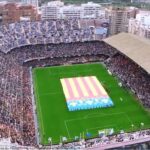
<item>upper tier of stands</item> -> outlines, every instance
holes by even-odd
[[[43,21],[31,22],[26,21],[15,23],[10,24],[6,26],[5,25],[0,27],[0,51],[6,53],[15,48],[27,45],[45,44],[50,43],[67,43],[76,42],[80,41],[81,42],[94,40],[94,28],[89,26],[85,27],[84,28],[80,26],[80,21],[75,19],[72,19],[68,20],[52,20],[46,21],[48,20]]]

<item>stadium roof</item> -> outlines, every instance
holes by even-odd
[[[111,37],[104,39],[103,41],[115,48],[122,53],[131,59],[140,66],[146,71],[150,74],[150,40],[139,37],[128,33],[122,33],[115,35]]]

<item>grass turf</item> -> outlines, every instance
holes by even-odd
[[[35,68],[33,71],[33,77],[34,85],[35,97],[37,108],[38,121],[39,125],[40,139],[40,144],[48,144],[48,138],[52,136],[53,143],[59,143],[60,137],[65,136],[69,141],[73,140],[75,136],[81,136],[85,137],[86,132],[90,132],[93,138],[98,135],[98,130],[108,128],[114,128],[115,134],[122,130],[129,132],[133,130],[138,130],[141,128],[140,123],[143,122],[144,124],[143,128],[150,128],[150,115],[137,101],[136,97],[128,90],[118,86],[118,82],[116,78],[108,74],[106,68],[102,64],[96,63],[92,64],[84,64],[68,66],[51,67],[41,68]],[[114,106],[109,108],[101,108],[88,110],[84,110],[71,112],[68,111],[66,103],[65,98],[60,81],[60,77],[61,78],[88,76],[92,75],[96,76],[102,83],[104,87],[107,91],[114,103]],[[133,123],[134,127],[131,126]]]

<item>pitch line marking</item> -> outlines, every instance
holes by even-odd
[[[92,71],[92,69],[88,69],[90,70],[76,72],[74,71],[70,71],[69,74],[75,74],[73,73],[77,74],[78,72],[78,74],[82,73],[86,73],[87,72]],[[58,74],[54,73],[50,73],[51,76],[62,75],[67,74],[69,73],[56,73]]]
[[[94,116],[98,115],[98,113],[94,113],[92,114],[88,114],[85,116],[83,117],[86,118],[89,116],[91,116],[96,115]],[[102,115],[108,115],[105,113],[99,113]]]
[[[38,103],[39,112],[40,112],[40,114],[37,114],[37,119],[38,119],[38,121],[40,121],[41,119],[42,122],[41,125],[39,124],[39,122],[38,122],[39,129],[38,130],[40,130],[40,125],[42,129],[42,134],[41,131],[39,131],[41,137],[40,137],[40,140],[41,140],[41,138],[43,139],[43,134],[45,134],[44,127],[43,127],[43,119],[42,119],[42,116],[41,116],[42,114],[41,113],[42,113],[41,108],[39,104],[39,93],[38,92],[39,92],[39,87],[38,87],[37,76],[35,75],[35,81],[37,82],[35,84],[36,91],[38,91],[38,92],[36,92],[34,96],[37,96],[38,97],[38,102],[36,102],[36,105]],[[37,112],[37,113],[39,113]],[[40,118],[40,120],[39,119]],[[40,142],[41,142],[41,141]]]
[[[120,112],[120,113],[112,113],[112,114],[108,114],[106,115],[106,114],[105,115],[100,115],[98,116],[98,115],[96,115],[92,117],[87,117],[85,116],[85,117],[77,118],[77,119],[69,119],[69,120],[66,120],[66,122],[74,121],[74,120],[82,120],[82,119],[88,119],[88,118],[97,118],[97,117],[103,117],[103,116],[112,116],[113,115],[125,114],[125,112]],[[86,118],[85,118],[86,117]]]
[[[66,120],[64,120],[64,122],[67,132],[69,139],[71,139],[70,135],[66,122]]]
[[[125,112],[120,112],[120,113],[112,113],[112,114],[108,114],[108,115],[105,114],[106,115],[98,116],[97,115],[93,117],[87,117],[87,118],[85,118],[83,117],[83,118],[77,118],[77,119],[69,119],[69,120],[64,120],[64,122],[67,130],[68,136],[71,139],[70,133],[67,126],[67,122],[70,122],[75,120],[83,120],[83,119],[88,119],[88,118],[96,118],[96,117],[111,116],[111,115],[119,115],[119,114],[125,114],[126,117],[126,113]],[[115,125],[115,127],[118,125],[112,124],[111,125]],[[103,127],[105,127],[104,125]],[[109,125],[110,126],[110,125]]]
[[[130,123],[133,124],[134,124],[130,118],[129,117],[127,113],[125,113],[125,115]],[[136,125],[133,126],[138,127]]]

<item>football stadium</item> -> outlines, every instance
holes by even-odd
[[[127,33],[121,33],[99,41],[95,39],[94,27],[81,27],[79,19],[71,19],[69,20],[47,20],[32,22],[21,22],[0,26],[0,80],[1,78],[0,87],[1,87],[0,94],[0,126],[1,138],[0,142],[2,142],[10,148],[19,149],[37,149],[41,148],[54,149],[106,149],[127,147],[149,142],[150,140],[150,79],[150,45],[149,41]]]
[[[109,74],[105,67],[99,63],[93,63],[91,64],[83,64],[67,66],[63,66],[40,68],[35,68],[33,72],[34,83],[36,95],[37,103],[38,117],[40,121],[40,136],[42,144],[48,144],[48,138],[51,137],[54,143],[59,143],[60,138],[64,136],[66,140],[72,141],[76,138],[89,138],[95,137],[99,134],[104,134],[102,133],[108,130],[112,135],[111,130],[112,128],[112,132],[118,133],[122,130],[128,132],[136,130],[140,130],[140,123],[144,121],[144,128],[148,128],[150,124],[149,114],[141,107],[137,101],[136,97],[129,91],[125,88],[119,86],[118,81],[116,78]],[[135,113],[138,116],[142,117],[135,117]],[[103,89],[105,88],[107,92]]]

